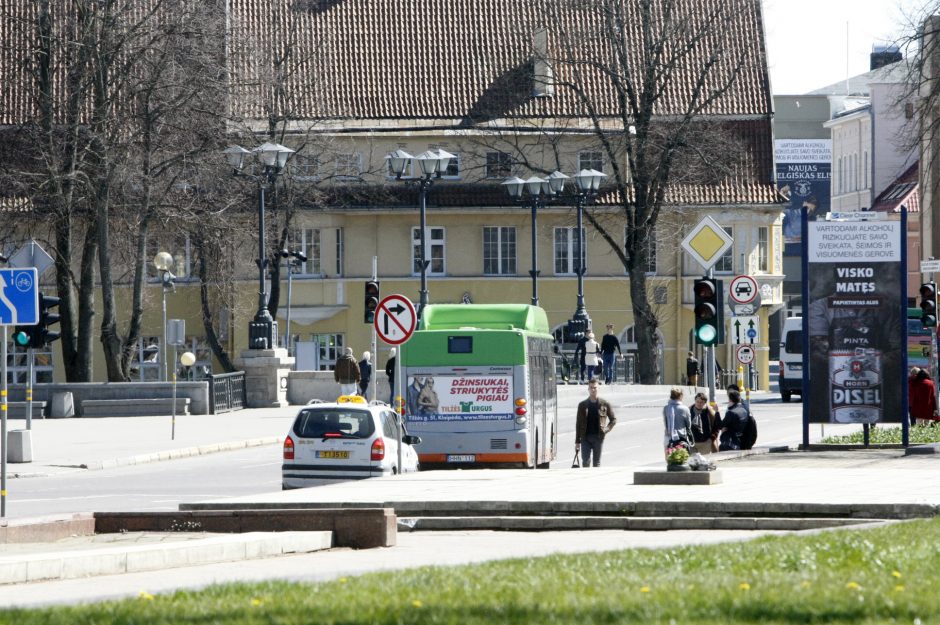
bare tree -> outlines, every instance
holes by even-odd
[[[769,96],[758,0],[632,0],[546,0],[540,3],[550,38],[546,60],[552,71],[557,97],[567,97],[575,115],[590,120],[590,142],[602,152],[612,171],[600,208],[586,211],[586,217],[619,258],[628,273],[638,352],[638,370],[641,383],[654,383],[658,378],[655,335],[661,322],[649,297],[647,282],[648,242],[663,211],[681,203],[707,202],[708,193],[695,193],[705,187],[719,188],[735,179],[770,184],[769,172],[755,172],[756,155],[748,152],[747,129],[739,118],[749,115],[752,122],[769,124]],[[621,218],[613,223],[599,217],[609,206],[616,206]],[[621,230],[625,226],[626,244],[621,244]]]

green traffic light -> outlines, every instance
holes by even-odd
[[[706,324],[700,327],[697,332],[698,339],[702,344],[709,345],[715,341],[717,337],[717,330],[715,326]]]
[[[19,331],[13,334],[13,340],[18,346],[25,347],[29,345],[30,339],[29,335],[23,331]]]

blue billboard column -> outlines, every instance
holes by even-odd
[[[907,245],[904,237],[908,231],[907,226],[908,218],[906,205],[901,205],[901,260],[900,264],[901,306],[902,331],[901,344],[902,364],[900,374],[901,396],[902,446],[908,447],[910,422],[909,413],[909,390],[907,382],[908,370],[908,342],[907,309],[908,277],[907,272],[908,260]],[[936,345],[936,328],[932,328],[931,346]]]
[[[802,274],[803,278],[801,287],[802,291],[802,350],[802,396],[801,394],[803,425],[802,429],[803,437],[803,448],[808,449],[809,444],[810,410],[812,390],[809,380],[810,341],[808,327],[809,278],[808,263],[808,218],[806,206],[801,209],[801,254]]]

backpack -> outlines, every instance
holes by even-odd
[[[748,411],[747,420],[743,433],[741,435],[741,448],[747,450],[751,449],[756,442],[757,438],[757,426],[756,421],[752,414]]]

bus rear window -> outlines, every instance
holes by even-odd
[[[455,354],[465,354],[472,353],[472,336],[448,336],[448,353]]]

